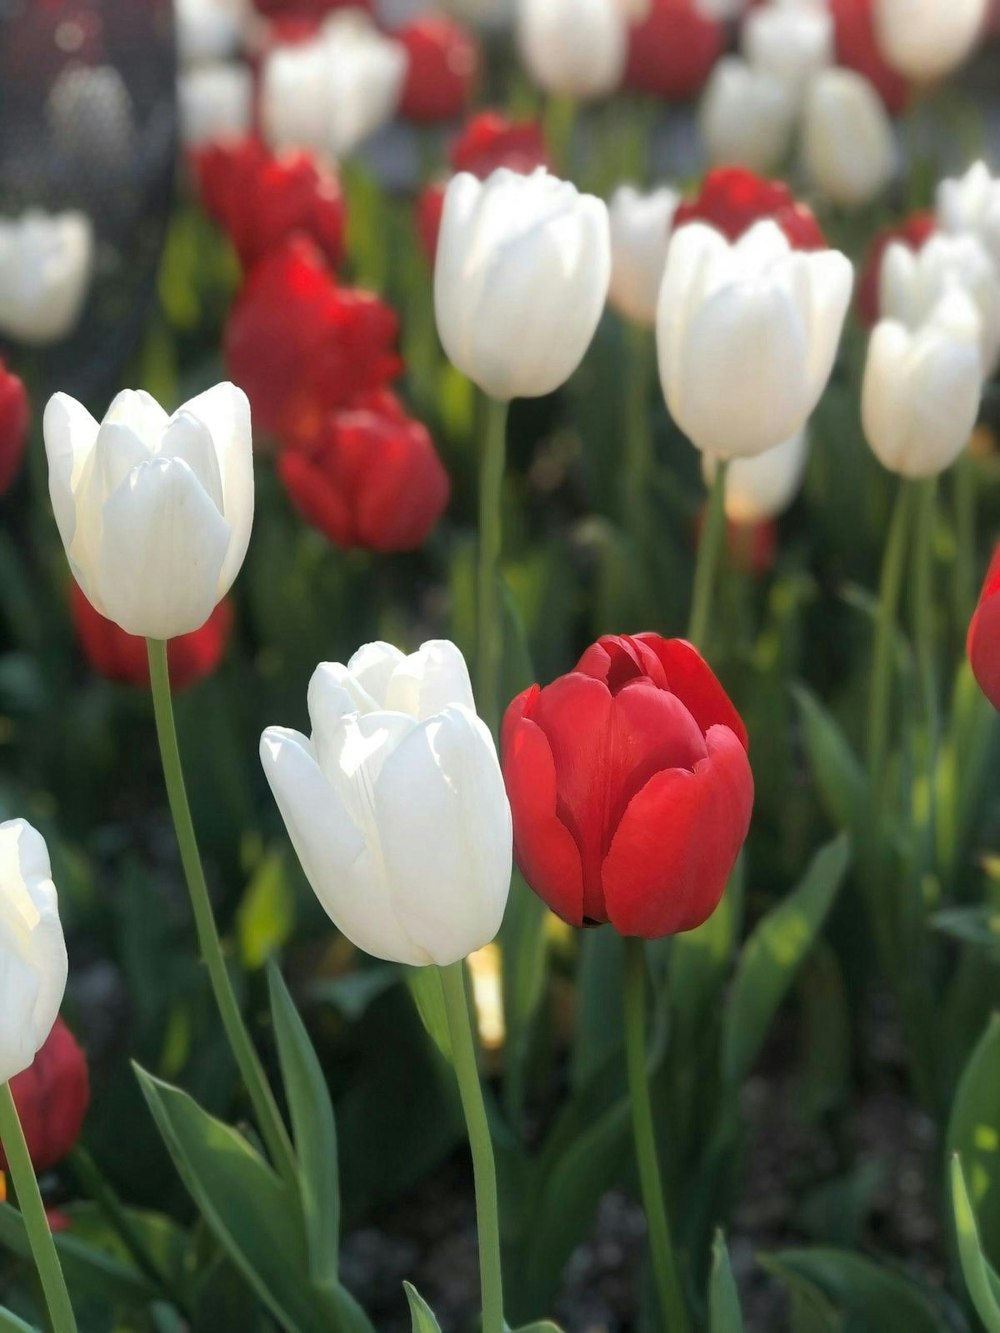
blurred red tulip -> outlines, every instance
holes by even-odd
[[[657,938],[697,927],[714,911],[748,831],[753,801],[753,779],[747,755],[745,726],[717,679],[692,644],[651,634],[604,637],[584,653],[575,670],[542,689],[535,685],[511,702],[503,723],[503,769],[513,814],[516,859],[528,883],[556,913],[575,926],[609,921],[621,934]]]
[[[407,416],[393,394],[382,391],[350,410],[332,415],[310,448],[284,450],[278,462],[279,473],[292,499],[306,520],[342,549],[358,547],[381,553],[415,550],[420,547],[443,514],[450,495],[450,479],[423,424]]]
[[[673,230],[689,222],[698,221],[712,225],[731,241],[735,241],[756,222],[765,219],[773,220],[782,230],[793,247],[802,250],[824,249],[827,243],[815,217],[807,205],[797,201],[785,182],[767,180],[741,166],[715,168],[706,175],[697,196],[680,204],[674,216]]]
[[[89,1071],[84,1053],[61,1018],[57,1018],[49,1036],[38,1052],[32,1065],[12,1079],[10,1085],[33,1166],[39,1175],[52,1168],[65,1158],[77,1142],[89,1104]],[[0,1145],[0,1170],[7,1170],[6,1158]]]
[[[900,223],[884,229],[875,236],[870,244],[861,272],[857,287],[856,306],[858,317],[867,328],[878,322],[880,306],[880,277],[883,258],[888,247],[894,241],[902,242],[914,251],[919,251],[936,231],[936,219],[933,211],[921,211],[913,214]]]
[[[967,655],[975,677],[985,695],[996,709],[1000,710],[1000,543],[998,543],[989,566],[976,609],[970,622],[967,639]]]
[[[875,34],[873,0],[830,0],[830,10],[834,23],[837,63],[861,74],[873,85],[891,114],[897,115],[904,111],[909,99],[909,83],[887,64],[878,45]]]
[[[378,296],[356,289],[339,286],[312,241],[296,236],[260,261],[248,275],[231,311],[224,336],[224,352],[230,376],[248,395],[256,425],[272,433],[284,445],[308,446],[321,431],[330,413],[351,406],[359,397],[384,388],[403,368],[396,349],[398,317]]]
[[[694,0],[651,0],[648,17],[630,28],[628,55],[624,81],[625,87],[672,101],[690,100],[700,92],[725,46],[726,30],[723,23],[701,16]]]
[[[19,377],[5,368],[0,360],[0,496],[8,491],[16,478],[25,454],[30,416],[30,408],[24,384]]]
[[[406,47],[408,67],[400,105],[401,114],[413,121],[427,123],[454,120],[465,111],[471,100],[478,75],[480,59],[478,46],[472,34],[459,24],[444,18],[425,15],[393,35]]]
[[[371,0],[253,0],[254,6],[258,13],[269,19],[281,22],[293,23],[300,20],[317,20],[338,9],[349,8],[372,10]]]
[[[738,522],[727,518],[727,555],[730,565],[741,572],[757,577],[764,577],[774,568],[778,543],[778,528],[775,520],[769,519],[752,522]],[[707,507],[701,507],[694,524],[694,546],[700,541],[706,518]]]
[[[145,687],[149,686],[149,671],[146,644],[142,637],[130,634],[102,615],[92,606],[75,581],[71,586],[71,611],[77,639],[90,666],[99,674],[112,682]],[[181,690],[211,675],[219,666],[228,644],[233,620],[232,604],[225,599],[216,606],[205,626],[191,633],[168,641],[168,663],[172,688]]]
[[[228,233],[244,267],[248,268],[294,234],[304,234],[312,240],[334,268],[343,259],[346,221],[344,201],[335,172],[305,152],[291,151],[274,156],[258,139],[212,144],[194,154],[194,163],[202,204],[211,217]]]

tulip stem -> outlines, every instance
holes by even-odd
[[[905,558],[910,525],[912,488],[903,481],[898,490],[883,557],[869,704],[868,747],[869,769],[873,794],[878,797],[887,756],[893,648],[905,565]]]
[[[728,461],[719,459],[717,463],[698,548],[688,635],[690,642],[700,649],[704,648],[709,628],[718,569],[726,534],[725,483]]]
[[[32,1254],[40,1279],[53,1333],[76,1333],[77,1326],[64,1276],[46,1215],[10,1085],[5,1082],[0,1087],[0,1137],[16,1191],[18,1203]]]
[[[975,562],[976,540],[976,462],[967,449],[958,461],[954,474],[956,542],[956,605],[959,629],[963,639],[976,604]]]
[[[646,997],[646,966],[644,940],[625,937],[624,1012],[626,1056],[634,1138],[639,1176],[649,1235],[653,1271],[664,1327],[671,1333],[689,1333],[690,1325],[673,1244],[656,1142],[647,1068]]]
[[[481,1333],[504,1333],[501,1252],[496,1171],[492,1144],[472,1033],[465,982],[465,964],[460,961],[439,970],[443,991],[452,1051],[452,1057],[468,1132],[474,1172],[483,1315]]]
[[[500,562],[502,550],[502,496],[506,457],[506,434],[509,403],[488,398],[485,437],[481,454],[480,479],[477,632],[477,677],[476,700],[479,713],[495,736],[499,725],[500,701],[500,679],[503,655],[502,605],[500,595]]]
[[[166,641],[149,639],[147,643],[154,712],[166,789],[195,920],[199,944],[226,1033],[255,1111],[259,1129],[275,1167],[287,1181],[297,1180],[297,1165],[291,1143],[266,1076],[244,1022],[231,983],[210,902],[188,800],[176,732],[169,679]]]
[[[625,409],[624,416],[626,433],[624,457],[623,519],[631,533],[641,559],[645,558],[649,545],[649,496],[653,467],[653,442],[648,409],[648,399],[652,368],[653,339],[647,329],[629,323],[624,330],[625,343]]]

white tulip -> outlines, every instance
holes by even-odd
[[[483,182],[467,172],[453,176],[446,191],[436,258],[434,292],[437,327],[444,350],[455,365],[489,395],[500,400],[544,395],[558,388],[577,368],[593,337],[607,297],[611,265],[609,218],[605,204],[540,169],[527,176],[501,168]]]
[[[822,394],[831,373],[853,282],[850,262],[837,251],[795,252],[776,223],[762,220],[732,244],[713,227],[694,222],[676,230],[671,241],[658,305],[657,342],[660,374],[667,405],[676,422],[698,449],[726,458],[757,455],[785,441],[804,425]]]
[[[789,507],[801,489],[808,457],[808,434],[804,429],[797,432],[789,439],[753,457],[735,458],[728,463],[725,481],[725,512],[730,521],[741,524],[753,524],[775,518]],[[716,474],[717,461],[713,455],[703,454],[702,469],[704,480],[710,486]]]
[[[619,86],[624,72],[627,53],[627,18],[617,0],[517,0],[517,35],[521,57],[532,80],[545,92],[585,100],[607,95]]]
[[[247,16],[247,6],[244,0],[174,0],[175,21],[179,63],[184,66],[226,59],[238,53]]]
[[[274,48],[265,59],[261,87],[261,121],[265,137],[274,149],[303,148],[337,157],[346,156],[391,119],[398,105],[406,75],[407,57],[402,44],[381,34],[363,13],[351,9],[330,15],[315,38],[307,42]]]
[[[246,553],[253,517],[253,470],[249,404],[243,391],[224,382],[188,401],[170,417],[146,392],[127,390],[117,395],[100,425],[73,397],[57,392],[46,406],[43,422],[52,506],[74,577],[94,607],[131,634],[166,640],[198,629],[235,580]]]
[[[181,140],[186,147],[195,149],[218,139],[243,137],[250,132],[252,120],[253,80],[250,69],[242,64],[220,62],[183,71],[178,78],[178,101]]]
[[[16,219],[0,219],[0,334],[30,345],[46,345],[67,336],[77,324],[90,282],[93,258],[93,232],[88,216],[76,210],[53,215],[31,209]]]
[[[779,167],[789,150],[796,111],[794,100],[785,85],[768,73],[754,70],[738,57],[725,57],[716,63],[704,91],[698,113],[699,129],[710,165],[742,165],[763,175]]]
[[[47,847],[41,835],[22,818],[0,823],[0,1085],[29,1067],[54,1026],[64,994],[67,977],[67,956]]]
[[[888,64],[905,77],[920,82],[932,82],[947,76],[970,54],[983,28],[989,0],[874,0],[875,35],[878,45]]]
[[[666,262],[673,217],[679,201],[679,193],[665,186],[645,195],[631,186],[621,186],[613,194],[609,208],[612,266],[608,297],[610,305],[625,318],[645,327],[654,327],[659,288]]]
[[[262,736],[260,753],[265,772],[306,876],[325,910],[343,934],[372,956],[412,965],[451,964],[491,941],[499,929],[508,896],[512,865],[511,815],[493,739],[477,715],[465,660],[453,643],[436,640],[408,657],[387,643],[368,644],[345,665],[324,663],[314,673],[307,693],[312,736],[272,726]]]
[[[862,393],[862,416],[865,435],[874,453],[888,470],[912,479],[935,476],[953,463],[968,441],[979,411],[983,371],[979,348],[979,318],[972,301],[957,289],[944,296],[925,321],[914,330],[890,318],[878,322],[870,339]]]
[[[845,208],[857,208],[869,202],[886,189],[895,173],[897,162],[897,149],[891,122],[883,102],[868,80],[853,70],[838,68],[825,71],[812,82],[805,101],[802,128],[802,148],[805,167],[814,184],[834,203]]]
[[[802,4],[772,4],[750,10],[744,20],[741,31],[741,50],[751,68],[770,75],[787,88],[794,101],[799,102],[813,77],[835,60],[833,15],[826,9]]]
[[[993,177],[985,163],[978,160],[960,179],[944,179],[938,186],[936,198],[936,219],[941,230],[950,234],[971,234],[977,237],[1000,270],[1000,179]]]
[[[880,271],[879,309],[883,317],[901,322],[912,330],[928,319],[942,297],[955,290],[966,292],[975,304],[980,320],[980,351],[985,374],[992,373],[1000,357],[1000,279],[989,255],[975,236],[934,234],[918,252],[899,242],[892,242],[886,249]]]

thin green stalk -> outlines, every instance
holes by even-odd
[[[231,983],[212,910],[187,797],[173,713],[165,642],[149,639],[147,644],[155,719],[166,789],[195,920],[199,944],[229,1042],[255,1111],[259,1129],[275,1167],[290,1182],[297,1178],[297,1166],[292,1146],[265,1073],[245,1025]]]
[[[552,95],[546,101],[543,125],[545,141],[550,151],[555,169],[566,179],[573,179],[573,141],[577,111],[577,103],[572,97],[564,95]]]
[[[934,531],[936,518],[937,478],[932,478],[918,485],[917,516],[914,546],[914,622],[916,654],[924,702],[928,736],[927,769],[932,787],[940,725],[935,645],[934,568]],[[931,828],[933,832],[933,802]]]
[[[725,511],[725,480],[729,462],[719,459],[711,489],[698,548],[688,638],[696,647],[703,648],[709,629],[718,568],[726,537],[727,527]]]
[[[648,398],[653,361],[654,344],[651,332],[630,322],[625,326],[624,409],[625,438],[622,497],[623,518],[642,556],[648,548],[651,479],[653,470],[653,443],[648,406]]]
[[[888,746],[890,700],[894,643],[912,509],[912,488],[905,481],[899,486],[883,556],[878,611],[870,689],[868,731],[868,761],[873,793],[877,796],[883,778]]]
[[[57,1252],[54,1243],[9,1083],[0,1084],[0,1136],[17,1195],[17,1200],[45,1298],[53,1333],[76,1333],[77,1325]]]
[[[477,678],[476,700],[479,714],[496,736],[500,718],[500,679],[503,655],[502,607],[500,597],[500,563],[502,548],[502,496],[506,457],[506,432],[509,403],[487,398],[487,420],[480,465],[478,590],[477,621]]]
[[[664,1327],[671,1333],[689,1333],[691,1327],[675,1255],[657,1151],[647,1069],[646,1002],[646,967],[644,941],[637,938],[625,938],[624,1013],[626,1057],[634,1136],[640,1182],[648,1227],[653,1271]]]
[[[487,1115],[478,1069],[465,986],[465,964],[461,961],[439,970],[444,997],[455,1071],[466,1122],[474,1170],[483,1318],[482,1333],[504,1333],[501,1251],[496,1171]]]
[[[969,621],[975,608],[977,593],[976,574],[976,464],[967,449],[959,459],[954,471],[954,493],[956,544],[955,579],[955,603],[959,632],[963,641]]]

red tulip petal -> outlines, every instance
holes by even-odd
[[[744,722],[719,681],[695,647],[684,639],[664,639],[654,634],[641,634],[636,637],[639,642],[648,645],[657,655],[666,673],[667,687],[679,697],[705,734],[713,726],[720,725],[729,728],[740,740],[744,748],[748,748],[748,738]]]
[[[967,641],[967,654],[975,677],[981,688],[994,707],[1000,710],[1000,544],[998,544],[991,561],[976,610],[970,622]]]

